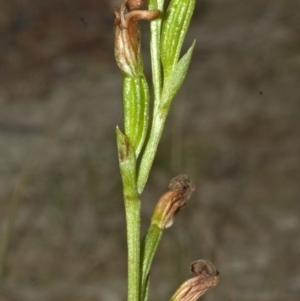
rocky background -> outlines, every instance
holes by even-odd
[[[189,264],[197,258],[211,259],[220,272],[220,284],[201,300],[230,301],[298,301],[300,297],[300,42],[300,2],[296,0],[199,0],[187,39],[186,49],[196,37],[197,44],[188,76],[172,108],[147,187],[143,196],[143,232],[147,229],[152,210],[171,178],[180,173],[188,173],[195,179],[197,189],[186,208],[180,212],[173,227],[165,232],[155,260],[152,275],[150,300],[167,300],[182,281],[189,277]],[[3,281],[2,301],[105,301],[126,300],[126,246],[124,212],[115,143],[115,125],[122,125],[121,77],[113,59],[113,9],[121,1],[87,0],[0,0],[0,242],[3,247],[10,212],[16,213]],[[149,76],[148,24],[144,24],[145,33],[143,39],[145,64]]]

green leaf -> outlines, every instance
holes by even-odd
[[[123,88],[124,119],[125,127],[125,133],[128,137],[132,146],[135,152],[137,158],[143,146],[147,133],[148,128],[149,112],[149,91],[147,82],[144,76],[128,77],[124,77]]]
[[[173,98],[178,91],[182,84],[187,72],[191,59],[195,44],[195,40],[192,45],[187,52],[176,64],[174,68],[174,69],[170,75],[166,80],[162,93],[162,100],[160,108],[164,110],[166,112],[168,112],[170,105],[171,102]]]
[[[181,51],[183,42],[190,23],[191,18],[195,7],[195,0],[171,0],[164,19],[165,19],[162,26],[161,47],[161,57],[164,70],[164,75],[165,79],[168,78],[175,66],[178,61]]]

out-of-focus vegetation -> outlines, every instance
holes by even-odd
[[[203,298],[218,300],[297,301],[300,294],[300,184],[300,42],[300,2],[295,0],[250,1],[240,0],[198,1],[187,44],[196,36],[197,42],[192,64],[186,81],[175,101],[150,179],[143,198],[143,216],[147,219],[172,176],[184,172],[189,173],[196,181],[197,190],[190,202],[176,219],[176,224],[166,232],[154,263],[151,300],[166,300],[174,290],[188,275],[188,266],[195,258],[206,258],[213,261],[220,272],[220,284]],[[112,3],[99,0],[56,1],[1,1],[0,7],[0,230],[2,244],[12,195],[18,182],[34,164],[36,157],[40,158],[29,178],[19,204],[3,285],[4,301],[96,300],[126,300],[126,248],[121,187],[118,170],[114,131],[117,124],[121,124],[121,77],[113,60]]]

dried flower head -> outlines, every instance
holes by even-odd
[[[142,4],[143,0],[125,0],[121,5],[120,9],[116,9],[114,14],[115,16],[114,26],[115,32],[115,55],[116,61],[121,71],[127,75],[134,76],[139,75],[142,71],[142,65],[140,53],[140,32],[138,24],[138,20],[148,20],[150,21],[155,19],[159,16],[160,12],[157,10],[148,11],[150,10],[137,10]]]
[[[162,195],[157,204],[152,218],[152,224],[156,224],[160,229],[164,229],[170,227],[173,223],[175,216],[182,207],[184,207],[187,202],[190,198],[195,188],[194,184],[191,178],[187,175],[182,174],[174,178],[170,181],[169,187],[169,191]]]
[[[183,283],[175,293],[171,299],[171,301],[195,301],[199,299],[208,289],[217,285],[218,281],[218,277],[219,273],[210,261],[206,260],[198,260],[193,262],[191,266],[191,271],[194,277],[190,279]]]

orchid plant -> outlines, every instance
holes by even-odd
[[[187,202],[195,188],[192,179],[187,175],[180,175],[171,180],[168,191],[164,193],[158,202],[152,216],[149,228],[142,240],[140,230],[141,208],[141,197],[148,178],[171,104],[185,77],[191,60],[195,41],[184,55],[180,57],[183,43],[195,6],[195,0],[171,0],[165,13],[164,10],[164,0],[148,0],[148,9],[141,9],[143,0],[125,0],[115,12],[115,57],[123,77],[123,92],[124,126],[123,132],[117,127],[116,131],[119,162],[123,186],[127,231],[128,255],[128,301],[147,301],[148,297],[151,265],[164,230],[172,225],[176,214]],[[182,284],[170,299],[174,301],[195,301],[209,288],[216,285],[218,281],[218,272],[208,260],[199,260],[192,263],[191,270],[193,277]],[[150,39],[153,97],[152,113],[149,109],[150,96],[148,84],[143,69],[139,23],[140,19],[150,21]]]

